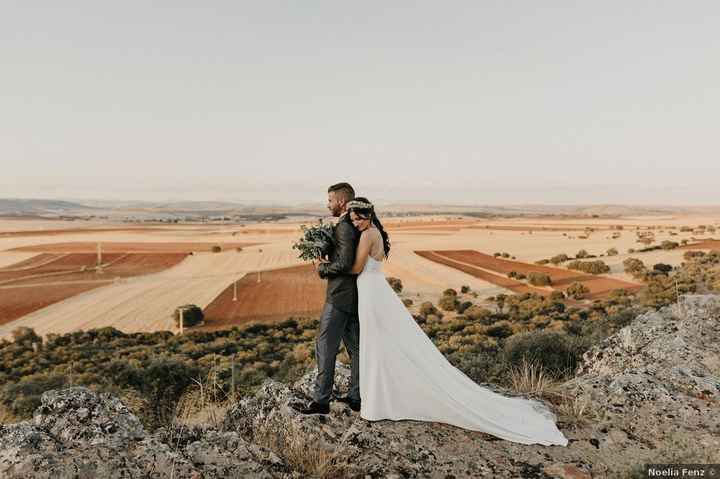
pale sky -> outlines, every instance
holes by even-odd
[[[299,201],[323,195],[328,183],[350,180],[360,192],[388,199],[460,203],[607,203],[720,204],[720,1],[433,1],[363,2],[325,1],[20,1],[4,0],[0,14],[0,197],[135,199],[262,200]]]

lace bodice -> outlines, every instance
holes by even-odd
[[[372,256],[368,256],[368,259],[361,273],[361,274],[366,273],[371,273],[382,272],[382,261],[375,260]]]

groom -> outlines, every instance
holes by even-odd
[[[325,305],[320,320],[316,341],[316,358],[318,371],[312,403],[299,411],[305,414],[328,414],[334,382],[335,364],[341,338],[344,343],[351,360],[351,376],[350,387],[347,397],[337,399],[348,404],[353,411],[360,411],[359,372],[359,337],[358,298],[356,282],[357,275],[351,273],[359,240],[360,233],[353,225],[347,213],[347,203],[355,198],[354,188],[348,183],[339,183],[328,187],[328,208],[334,217],[339,218],[334,230],[335,246],[329,255],[329,260],[315,265],[320,277],[328,281]]]

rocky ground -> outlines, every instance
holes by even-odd
[[[720,462],[720,296],[685,296],[680,304],[642,316],[588,352],[576,378],[562,385],[565,407],[558,410],[558,425],[570,441],[567,447],[526,446],[444,425],[404,421],[368,423],[339,403],[333,403],[329,416],[301,416],[291,408],[308,394],[314,377],[311,372],[291,386],[267,380],[254,397],[242,399],[228,411],[221,424],[203,427],[178,425],[150,433],[117,398],[77,388],[46,392],[32,422],[0,426],[0,478],[284,478],[317,475],[328,477],[425,477],[440,478],[489,477],[556,478],[633,477],[644,462]],[[340,366],[337,377],[340,391],[347,386],[347,370]]]

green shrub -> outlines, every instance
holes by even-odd
[[[212,245],[211,251],[214,253],[218,253],[222,252],[222,247],[218,245],[214,245],[213,247]]]
[[[175,324],[178,328],[180,325],[180,314],[182,309],[183,323],[183,327],[191,327],[202,323],[204,319],[204,314],[201,308],[193,304],[189,304],[178,307],[174,312],[174,318]]]
[[[632,276],[636,278],[642,278],[647,271],[647,269],[642,261],[636,258],[626,258],[623,262],[624,271]]]
[[[599,274],[608,273],[610,270],[609,266],[601,260],[589,261],[582,262],[582,261],[575,260],[567,264],[568,269],[578,270],[586,273],[595,274]]]
[[[499,321],[487,327],[486,334],[491,337],[501,338],[505,338],[513,335],[513,331],[511,325],[508,321]]]
[[[576,257],[577,258],[579,259],[586,258],[590,255],[589,254],[585,249],[582,249],[577,252]]]
[[[421,304],[419,308],[419,314],[422,316],[427,318],[428,315],[438,315],[439,313],[437,309],[433,304],[432,302],[426,301]]]
[[[439,300],[438,304],[441,309],[447,311],[456,311],[460,303],[455,295],[445,295]]]
[[[492,316],[492,312],[485,308],[475,305],[473,305],[468,308],[464,310],[463,314],[469,319],[475,321],[480,321],[488,319]]]
[[[589,288],[580,282],[573,282],[565,291],[567,296],[576,300],[580,300],[584,299],[586,295],[590,292]]]
[[[458,295],[457,291],[451,288],[449,288],[443,291],[443,296],[456,296]]]
[[[535,330],[530,332],[516,334],[507,339],[503,346],[502,353],[505,361],[509,367],[518,367],[522,364],[523,359],[532,362],[536,362],[549,374],[557,378],[566,378],[572,375],[581,359],[582,351],[571,337],[563,333],[552,331]]]
[[[398,278],[392,277],[388,277],[387,280],[390,285],[395,292],[397,293],[401,293],[403,289],[403,285],[401,280]]]
[[[618,250],[615,248],[609,248],[606,252],[607,256],[615,256],[619,254]]]
[[[470,292],[470,287],[466,285],[462,285],[464,286],[461,286],[461,292],[462,294],[466,294]]]
[[[466,302],[461,302],[457,307],[456,309],[459,314],[462,314],[473,305],[473,303],[469,301],[464,301]]]
[[[554,256],[550,258],[549,262],[556,265],[564,262],[568,260],[569,260],[569,256],[563,253]]]
[[[531,285],[538,286],[548,286],[552,284],[552,281],[550,277],[547,273],[539,272],[530,272],[528,276],[528,281]]]
[[[677,248],[679,245],[679,243],[674,241],[665,240],[661,242],[661,248],[665,250],[671,250]]]

